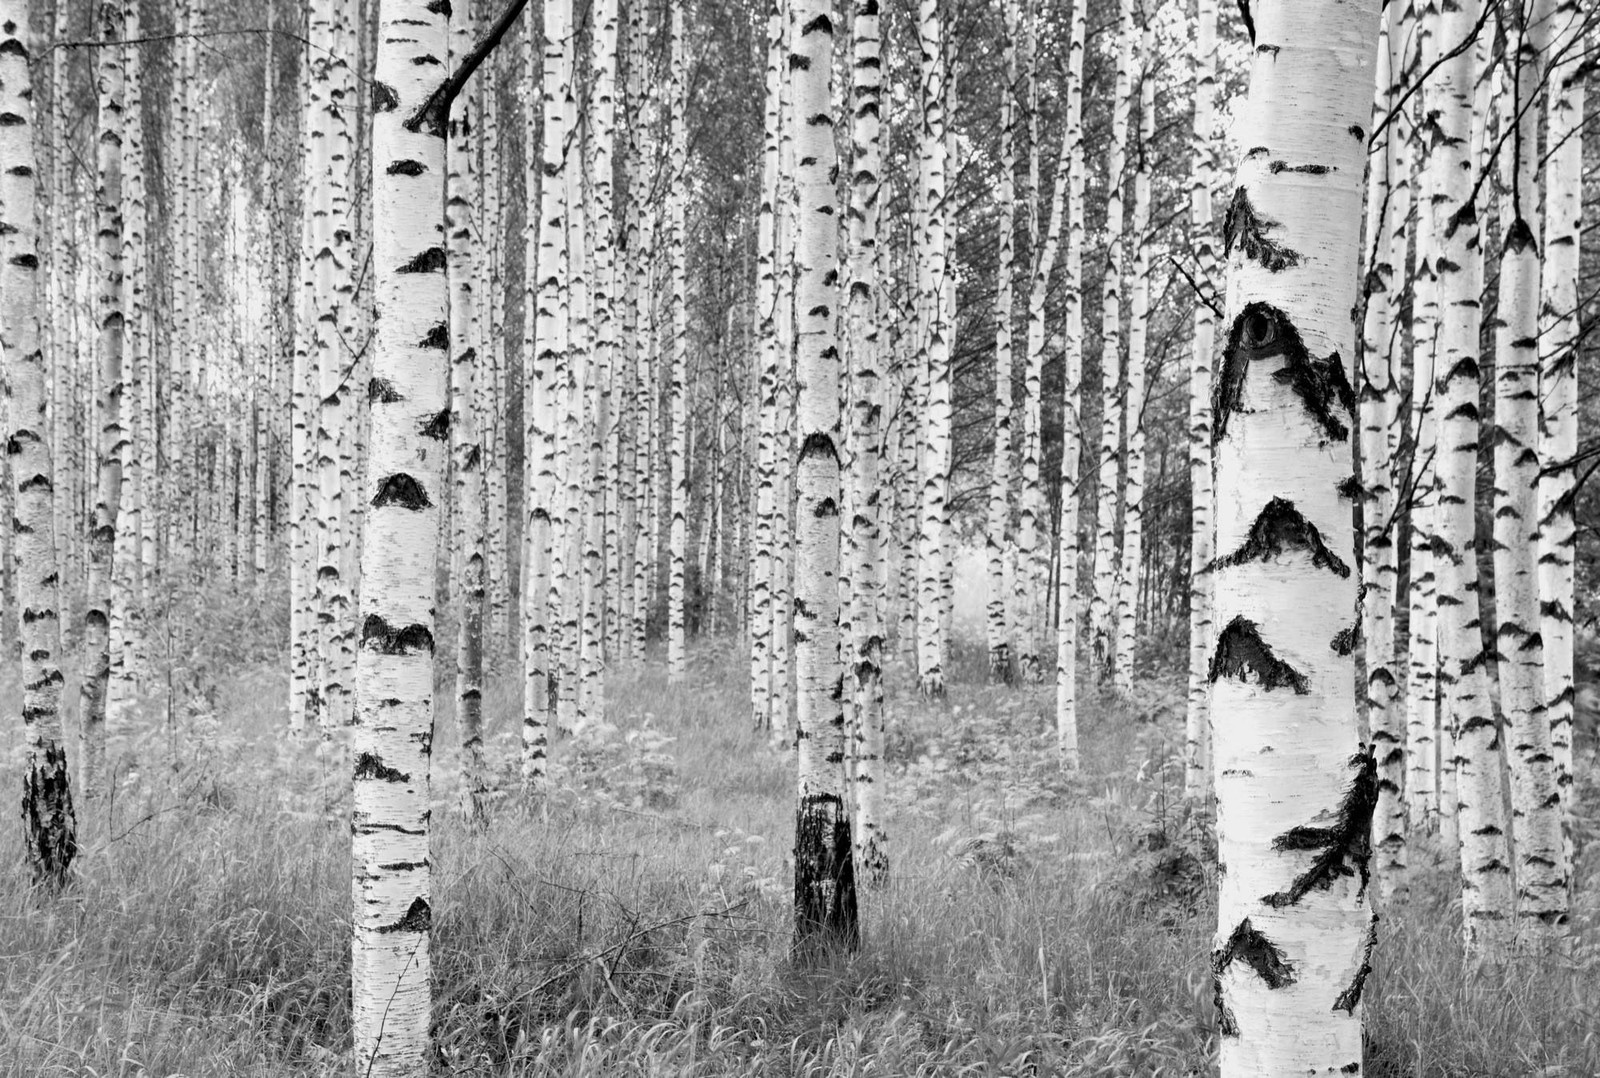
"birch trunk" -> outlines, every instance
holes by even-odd
[[[1103,680],[1112,675],[1115,655],[1117,585],[1120,577],[1117,520],[1122,490],[1119,480],[1121,442],[1122,336],[1120,303],[1123,270],[1124,196],[1127,130],[1131,108],[1131,75],[1135,34],[1132,0],[1119,0],[1118,49],[1111,134],[1107,157],[1106,221],[1107,253],[1102,287],[1101,412],[1101,436],[1096,513],[1096,540],[1093,595],[1090,614],[1092,656],[1097,676]]]
[[[797,452],[794,467],[798,506],[795,536],[795,655],[797,675],[797,761],[799,782],[795,846],[795,950],[803,955],[829,945],[859,947],[850,804],[844,782],[844,727],[838,625],[839,500],[839,357],[836,329],[838,236],[834,176],[837,165],[832,116],[833,36],[829,0],[793,0],[794,26],[787,66],[795,106],[790,115],[798,157],[796,233],[797,386]]]
[[[918,456],[921,489],[917,576],[918,687],[925,697],[940,698],[944,695],[946,650],[942,606],[948,472],[940,465],[949,457],[951,432],[950,359],[951,312],[946,309],[948,262],[946,99],[945,35],[939,0],[920,0],[919,25],[921,64],[922,127],[919,136],[919,215],[923,218],[920,231],[918,292],[923,314],[920,320],[918,367],[927,387],[918,405],[923,411],[923,431]]]
[[[880,292],[882,201],[882,81],[880,19],[877,0],[854,0],[852,31],[850,252],[847,313],[851,346],[852,464],[853,607],[850,612],[854,678],[852,689],[854,807],[856,816],[855,858],[868,886],[885,886],[889,876],[888,837],[882,816],[885,734],[882,639],[883,632],[880,459],[882,455],[881,322],[884,305]]]
[[[1474,90],[1480,74],[1474,49],[1468,47],[1439,67],[1436,78],[1424,86],[1425,105],[1433,131],[1427,171],[1432,189],[1420,225],[1433,258],[1439,294],[1438,375],[1434,390],[1440,422],[1437,492],[1438,535],[1433,554],[1437,579],[1441,701],[1454,731],[1453,770],[1456,774],[1464,936],[1468,955],[1480,956],[1500,949],[1511,901],[1512,884],[1503,791],[1503,752],[1483,668],[1475,510],[1479,420],[1478,351],[1483,265],[1474,195],[1471,141]],[[1464,42],[1477,23],[1478,3],[1471,0],[1442,12],[1436,30],[1446,50]]]
[[[543,0],[542,116],[530,91],[526,122],[530,186],[536,184],[540,196],[536,227],[530,226],[527,235],[536,272],[526,308],[531,331],[525,333],[524,406],[526,474],[524,493],[524,550],[522,595],[524,676],[522,774],[525,793],[541,792],[545,782],[551,699],[550,580],[557,484],[555,450],[557,370],[564,365],[569,330],[566,292],[567,230],[567,98],[569,94],[572,21],[571,0]],[[525,54],[531,67],[538,36],[533,19],[529,18]],[[536,173],[532,148],[541,147],[542,162]],[[534,138],[535,116],[539,114],[543,134]]]
[[[672,318],[671,367],[668,384],[671,415],[671,520],[669,542],[670,565],[668,613],[668,682],[682,683],[687,677],[685,609],[685,576],[689,482],[687,471],[689,449],[686,406],[688,350],[687,305],[687,248],[686,219],[688,194],[687,153],[688,61],[684,33],[684,0],[672,0],[670,42],[672,98],[669,107],[669,145],[671,184],[668,194]]]
[[[1122,568],[1116,610],[1116,636],[1115,681],[1120,692],[1131,694],[1137,633],[1139,584],[1143,567],[1143,507],[1146,465],[1145,441],[1142,418],[1146,393],[1146,359],[1150,314],[1149,226],[1151,173],[1150,158],[1155,130],[1155,78],[1151,59],[1153,36],[1150,22],[1146,19],[1140,37],[1136,66],[1139,82],[1140,118],[1130,239],[1133,246],[1132,287],[1129,321],[1123,428],[1126,441],[1126,472],[1123,486],[1124,534],[1120,558]]]
[[[1219,925],[1213,958],[1224,1077],[1360,1071],[1362,1055],[1360,1004],[1375,932],[1365,893],[1375,780],[1371,754],[1358,752],[1352,656],[1357,600],[1352,527],[1351,431],[1356,406],[1349,376],[1364,163],[1379,9],[1376,0],[1299,2],[1262,0],[1254,5],[1253,52],[1248,98],[1238,118],[1244,147],[1224,237],[1229,259],[1228,341],[1214,396],[1217,512],[1216,617],[1220,626],[1210,669],[1216,713],[1214,760],[1220,860],[1228,866],[1219,892]]]
[[[1535,503],[1541,463],[1537,452],[1539,398],[1538,329],[1541,252],[1531,225],[1539,206],[1538,110],[1533,106],[1544,75],[1543,57],[1553,0],[1530,0],[1507,27],[1507,63],[1511,65],[1512,132],[1501,152],[1502,181],[1510,192],[1503,228],[1499,306],[1495,334],[1496,406],[1494,520],[1497,644],[1502,708],[1509,725],[1512,818],[1517,898],[1516,932],[1537,947],[1561,938],[1567,921],[1569,873],[1562,838],[1561,796],[1543,687],[1544,664],[1536,564],[1541,544]]]
[[[22,805],[25,855],[34,883],[59,888],[66,884],[77,844],[70,778],[60,711],[64,678],[57,652],[60,635],[58,607],[59,581],[52,458],[48,440],[46,363],[39,336],[40,281],[37,242],[37,172],[35,167],[33,87],[30,79],[29,14],[27,0],[0,1],[0,127],[0,360],[6,393],[4,419],[10,471],[16,580],[16,628],[21,647],[21,712],[24,740]]]
[[[1363,630],[1367,676],[1366,695],[1369,738],[1377,762],[1378,796],[1373,835],[1379,898],[1383,905],[1404,892],[1407,855],[1406,755],[1396,667],[1394,609],[1398,588],[1396,463],[1400,444],[1399,384],[1403,366],[1401,307],[1406,284],[1399,270],[1406,266],[1411,185],[1407,168],[1410,139],[1408,113],[1396,107],[1404,90],[1410,52],[1411,19],[1398,7],[1386,8],[1386,32],[1378,53],[1374,121],[1390,118],[1373,155],[1367,207],[1369,260],[1365,281],[1360,408],[1363,509]]]
[[[1543,467],[1538,486],[1540,543],[1539,586],[1544,665],[1543,698],[1549,727],[1556,787],[1563,801],[1563,859],[1571,872],[1576,784],[1573,769],[1573,612],[1575,608],[1575,458],[1578,451],[1577,356],[1580,337],[1578,280],[1582,226],[1582,183],[1584,80],[1580,72],[1584,54],[1583,7],[1574,0],[1561,0],[1553,14],[1546,106],[1547,181],[1543,227],[1540,351],[1542,409],[1538,451]]]
[[[1009,547],[1010,500],[1012,383],[1016,205],[1015,177],[1016,93],[1018,78],[1017,36],[1021,17],[1019,0],[1005,0],[1005,81],[1000,91],[1000,173],[996,199],[999,209],[998,260],[995,311],[994,433],[986,528],[987,571],[989,592],[986,611],[990,683],[1010,683],[1012,676],[1011,636],[1007,613],[1009,596],[1006,561]],[[1025,612],[1028,595],[1018,581],[1017,614]],[[1020,627],[1025,634],[1030,626],[1026,619]]]
[[[1073,8],[1068,57],[1066,114],[1062,153],[1067,163],[1065,173],[1068,190],[1068,231],[1064,270],[1066,293],[1064,356],[1061,483],[1059,535],[1056,723],[1058,760],[1062,771],[1071,772],[1079,768],[1079,745],[1076,703],[1077,652],[1080,598],[1078,582],[1081,458],[1084,433],[1081,402],[1083,341],[1082,261],[1085,233],[1083,213],[1086,175],[1082,129],[1083,65],[1087,31],[1086,5],[1080,4]],[[1058,162],[1057,186],[1061,185],[1063,170]]]
[[[110,609],[125,430],[122,422],[124,314],[122,245],[121,166],[123,136],[123,75],[121,49],[98,49],[96,73],[98,100],[96,221],[99,288],[97,354],[99,386],[95,397],[97,466],[91,529],[87,540],[88,570],[80,700],[80,792],[90,802],[105,792],[106,742],[106,701],[110,669]],[[102,40],[120,40],[123,35],[122,0],[100,0],[98,23]]]
[[[785,59],[783,45],[786,10],[785,0],[770,0],[767,21],[767,62],[763,118],[762,195],[756,223],[757,269],[755,300],[759,338],[758,349],[757,432],[755,520],[750,591],[751,699],[754,729],[769,732],[773,726],[774,687],[771,655],[774,641],[773,539],[775,528],[778,419],[777,408],[778,350],[777,321],[784,313],[778,309],[776,249],[781,87],[781,69]]]
[[[435,560],[448,423],[449,305],[446,250],[440,244],[440,208],[445,191],[448,112],[434,103],[446,77],[447,21],[438,6],[421,0],[382,0],[373,97],[372,189],[374,193],[375,351],[368,396],[371,415],[371,456],[366,485],[367,517],[361,549],[361,643],[356,674],[357,708],[353,738],[352,866],[354,902],[353,993],[356,1069],[365,1074],[398,1078],[426,1071],[430,1020],[430,947],[429,752],[434,720]]]
[[[456,646],[456,715],[462,753],[462,804],[470,825],[481,826],[485,820],[486,768],[483,746],[483,692],[485,594],[483,445],[478,424],[480,354],[476,347],[475,240],[481,240],[472,226],[474,179],[471,166],[473,149],[469,98],[463,94],[452,105],[447,153],[446,232],[449,277],[450,365],[450,427],[453,491],[451,576],[460,609]],[[450,13],[450,67],[458,66],[473,47],[476,29],[469,4]]]
[[[1196,801],[1206,795],[1209,770],[1210,699],[1205,670],[1213,631],[1211,581],[1208,568],[1214,552],[1213,482],[1211,444],[1212,357],[1215,347],[1215,313],[1208,297],[1200,297],[1195,308],[1189,370],[1189,469],[1192,511],[1191,522],[1189,596],[1189,672],[1185,733],[1185,798]],[[1216,35],[1217,0],[1197,0],[1194,46],[1191,56],[1194,100],[1191,180],[1191,233],[1201,287],[1209,287],[1212,296],[1220,295],[1211,199],[1214,180]]]

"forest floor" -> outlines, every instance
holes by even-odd
[[[861,953],[810,969],[789,964],[793,762],[751,731],[744,662],[730,643],[698,645],[688,685],[669,688],[660,662],[610,673],[607,723],[554,745],[553,793],[536,810],[505,797],[484,834],[468,830],[456,805],[455,725],[445,702],[435,743],[434,1023],[442,1073],[486,1076],[1209,1075],[1217,1064],[1208,957],[1215,916],[1213,841],[1181,804],[1182,690],[1153,680],[1131,702],[1083,691],[1084,773],[1067,781],[1054,772],[1051,690],[986,687],[981,650],[960,650],[947,704],[917,701],[898,666],[891,667],[888,816],[894,884],[863,896]],[[28,890],[14,817],[1,828],[0,949],[0,1076],[152,1077],[345,1075],[350,1064],[348,784],[327,753],[284,733],[282,657],[240,657],[176,714],[154,699],[113,732],[114,795],[80,814],[82,845],[74,887],[50,900]],[[1584,858],[1571,957],[1528,960],[1491,975],[1463,970],[1453,879],[1442,868],[1420,869],[1409,908],[1386,913],[1367,1003],[1368,1075],[1576,1078],[1600,1074],[1600,884],[1594,850]],[[486,694],[490,750],[506,789],[514,789],[520,682],[508,672]],[[0,791],[20,789],[16,728],[0,761]],[[16,701],[15,669],[0,669],[0,700]]]

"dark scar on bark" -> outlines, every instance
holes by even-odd
[[[1238,7],[1251,44],[1254,45],[1256,40],[1255,27],[1250,8],[1249,0],[1238,0]]]
[[[1274,380],[1290,386],[1327,437],[1335,441],[1348,441],[1350,428],[1335,414],[1335,403],[1349,415],[1355,414],[1356,398],[1337,351],[1321,359],[1311,356],[1293,323],[1284,312],[1262,301],[1253,301],[1241,310],[1231,327],[1222,369],[1213,393],[1214,416],[1213,443],[1219,442],[1225,431],[1229,416],[1240,407],[1242,389],[1250,362],[1282,355],[1287,365],[1273,373]]]
[[[380,653],[392,655],[402,655],[434,651],[434,640],[430,629],[418,622],[396,628],[390,625],[381,615],[368,615],[363,624],[361,641],[364,647],[369,646]]]
[[[796,814],[794,911],[796,919],[795,951],[802,956],[821,945],[838,944],[853,950],[860,942],[857,884],[854,873],[850,819],[838,795],[820,794],[804,798]],[[802,874],[798,866],[809,866],[812,870]]]
[[[1359,894],[1364,894],[1370,879],[1371,823],[1378,796],[1377,764],[1370,749],[1352,756],[1349,764],[1357,773],[1330,823],[1296,826],[1273,839],[1274,849],[1281,851],[1320,851],[1310,867],[1293,881],[1286,890],[1263,896],[1262,901],[1274,909],[1296,904],[1312,890],[1327,890],[1340,877],[1359,876]]]
[[[1257,625],[1242,616],[1237,616],[1220,632],[1209,668],[1209,681],[1215,683],[1225,677],[1234,677],[1248,684],[1250,674],[1254,674],[1263,690],[1269,691],[1290,686],[1298,696],[1310,693],[1307,678],[1285,661],[1277,657],[1269,646],[1261,639]]]
[[[395,505],[408,509],[417,510],[428,508],[433,504],[420,483],[413,477],[405,473],[397,473],[386,477],[372,501],[373,508]]]
[[[1342,578],[1349,578],[1351,571],[1349,565],[1326,546],[1316,526],[1304,518],[1291,501],[1275,496],[1259,513],[1243,543],[1232,553],[1215,559],[1208,568],[1212,570],[1242,565],[1255,561],[1265,562],[1295,549],[1307,550],[1311,555],[1313,567],[1327,569]]]
[[[410,781],[410,775],[384,764],[376,753],[364,752],[357,757],[354,770],[354,779],[379,779],[393,783]]]
[[[1360,499],[1365,493],[1364,488],[1358,477],[1353,474],[1340,481],[1336,488],[1338,494],[1343,498],[1353,501]]]
[[[1351,625],[1339,631],[1331,640],[1330,647],[1337,655],[1348,656],[1354,652],[1361,639],[1360,625]]]
[[[368,392],[369,402],[376,403],[395,403],[404,399],[394,386],[393,382],[382,378],[373,378],[369,380]]]
[[[379,926],[376,931],[380,933],[409,932],[421,933],[429,931],[431,924],[431,912],[428,902],[419,895],[412,903],[403,917],[398,921],[388,925]]]
[[[1276,273],[1297,265],[1301,257],[1299,253],[1268,238],[1267,233],[1281,225],[1257,211],[1250,200],[1245,188],[1241,186],[1236,189],[1224,216],[1223,234],[1225,254],[1231,253],[1236,243],[1246,257],[1256,260],[1269,271]]]
[[[1377,937],[1378,914],[1373,914],[1369,921],[1360,964],[1349,985],[1339,995],[1333,1005],[1332,1010],[1342,1010],[1352,1014],[1361,999],[1365,982],[1372,970],[1371,961]],[[1358,1073],[1358,1070],[1349,1073]]]
[[[1296,982],[1295,972],[1280,948],[1252,926],[1247,917],[1237,925],[1225,945],[1213,951],[1211,955],[1214,1001],[1218,1015],[1219,1031],[1222,1036],[1239,1036],[1239,1030],[1235,1017],[1225,1001],[1222,985],[1222,975],[1235,960],[1243,961],[1253,969],[1269,989],[1280,989]]]

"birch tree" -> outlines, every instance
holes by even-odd
[[[1000,209],[995,309],[994,434],[986,530],[987,571],[989,592],[986,610],[989,659],[990,683],[1010,682],[1012,661],[1007,610],[1009,594],[1006,567],[1009,550],[1013,336],[1012,331],[1016,216],[1015,93],[1018,81],[1017,40],[1021,15],[1019,0],[1006,0],[1004,7],[1005,81],[1000,91],[1000,173],[996,200]],[[1026,633],[1030,626],[1025,622],[1019,626]]]
[[[881,807],[884,781],[885,713],[882,668],[882,579],[880,460],[882,454],[881,321],[885,305],[880,294],[882,199],[882,55],[878,0],[854,0],[851,28],[851,195],[849,209],[849,282],[846,303],[850,345],[851,436],[851,530],[854,559],[850,622],[854,677],[851,700],[856,827],[855,856],[864,880],[877,887],[888,882],[888,839]]]
[[[87,605],[85,610],[80,698],[80,786],[83,797],[91,801],[104,792],[106,759],[106,701],[110,669],[110,607],[125,428],[122,423],[124,318],[121,193],[123,90],[121,49],[97,49],[96,77],[99,112],[96,145],[96,268],[99,281],[96,349],[99,384],[94,403],[97,458],[92,527],[88,537]],[[101,0],[97,19],[102,40],[116,41],[123,37],[123,0]]]
[[[1083,66],[1087,29],[1086,3],[1076,3],[1072,13],[1068,56],[1066,112],[1062,148],[1068,192],[1068,228],[1064,272],[1066,291],[1064,355],[1060,522],[1058,532],[1059,555],[1056,719],[1058,760],[1063,771],[1076,771],[1079,763],[1076,693],[1078,629],[1080,600],[1078,587],[1080,476],[1083,435],[1081,387],[1084,336],[1082,307],[1082,257],[1085,233],[1083,214],[1086,176],[1082,128]],[[1062,184],[1063,170],[1058,163],[1056,184]]]
[[[1539,205],[1538,109],[1534,105],[1544,74],[1543,58],[1553,0],[1521,0],[1507,27],[1506,59],[1512,108],[1508,144],[1501,149],[1501,175],[1510,197],[1503,207],[1499,305],[1495,326],[1494,557],[1498,663],[1502,709],[1508,722],[1515,863],[1517,932],[1536,945],[1562,934],[1567,919],[1569,873],[1561,832],[1561,805],[1549,719],[1543,695],[1543,657],[1536,565],[1540,547],[1537,518],[1539,377],[1538,330],[1541,253],[1532,225]]]
[[[1406,864],[1407,806],[1403,795],[1406,773],[1403,717],[1398,703],[1394,611],[1398,587],[1398,560],[1395,540],[1398,496],[1394,471],[1400,443],[1399,376],[1402,367],[1400,314],[1405,284],[1401,271],[1406,265],[1410,192],[1406,163],[1411,138],[1407,111],[1398,107],[1404,90],[1409,56],[1410,8],[1386,7],[1385,31],[1377,57],[1374,114],[1378,123],[1390,117],[1374,149],[1367,202],[1368,261],[1365,284],[1360,391],[1361,479],[1363,494],[1363,632],[1367,675],[1366,696],[1369,736],[1376,759],[1378,788],[1374,835],[1379,896],[1386,901],[1403,888]]]
[[[672,0],[670,38],[671,74],[671,100],[668,111],[671,184],[668,192],[669,242],[671,293],[671,365],[668,386],[671,415],[671,520],[669,541],[668,680],[680,684],[687,676],[685,620],[688,488],[688,419],[686,403],[688,361],[686,212],[688,195],[687,152],[688,64],[684,28],[684,0]]]
[[[35,165],[33,88],[30,75],[29,6],[26,0],[5,0],[0,5],[0,214],[0,377],[6,390],[4,419],[12,488],[13,563],[16,571],[16,624],[21,653],[21,712],[24,746],[22,804],[24,851],[34,883],[62,887],[77,851],[76,826],[60,710],[64,680],[59,658],[59,560],[56,546],[54,473],[47,424],[47,370],[39,332],[40,279],[37,240],[37,173]]]
[[[839,429],[839,355],[836,329],[838,236],[834,182],[837,158],[833,135],[833,35],[830,0],[793,0],[794,28],[786,69],[793,86],[794,108],[790,114],[798,160],[796,229],[797,391],[795,578],[795,654],[797,677],[797,760],[799,783],[795,846],[795,949],[804,953],[826,943],[859,946],[850,803],[844,783],[844,729],[838,626],[839,503],[841,499],[839,454],[835,439]]]
[[[1214,758],[1220,860],[1229,868],[1220,883],[1218,929],[1213,957],[1223,1076],[1359,1072],[1362,1058],[1360,1003],[1375,935],[1364,892],[1375,781],[1371,755],[1357,752],[1352,645],[1357,608],[1352,531],[1354,394],[1349,372],[1364,164],[1378,16],[1376,0],[1261,1],[1252,5],[1252,55],[1248,96],[1238,120],[1246,152],[1238,168],[1223,240],[1229,257],[1228,338],[1214,396],[1217,507],[1216,620],[1220,626],[1209,671],[1216,714]]]
[[[1115,604],[1120,561],[1116,538],[1117,518],[1122,489],[1118,481],[1121,429],[1122,334],[1120,301],[1123,271],[1124,194],[1127,131],[1131,107],[1131,73],[1135,36],[1132,0],[1120,0],[1115,84],[1111,132],[1107,153],[1106,225],[1107,249],[1102,289],[1101,362],[1101,432],[1096,511],[1096,535],[1093,594],[1090,613],[1091,647],[1097,675],[1104,679],[1111,673],[1115,657]]]
[[[1189,469],[1192,511],[1190,545],[1189,671],[1185,732],[1185,797],[1193,800],[1204,796],[1209,765],[1209,692],[1205,677],[1212,628],[1210,563],[1214,553],[1210,402],[1216,315],[1210,297],[1201,296],[1195,306],[1189,369]],[[1190,190],[1191,229],[1199,281],[1216,295],[1218,270],[1212,214],[1215,85],[1217,0],[1197,0],[1192,54],[1193,108]]]

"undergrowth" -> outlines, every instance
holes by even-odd
[[[434,1035],[438,1073],[476,1076],[849,1075],[1181,1076],[1214,1073],[1216,1048],[1209,973],[1216,867],[1214,836],[1180,799],[1181,691],[1152,681],[1129,701],[1082,687],[1084,772],[1067,779],[1055,772],[1049,690],[984,686],[982,661],[957,662],[949,704],[917,701],[902,665],[890,665],[892,887],[864,896],[864,949],[801,969],[788,963],[792,762],[750,729],[743,668],[731,643],[707,642],[694,651],[690,685],[669,687],[658,661],[609,673],[606,719],[556,743],[550,796],[532,806],[514,794],[520,685],[511,670],[491,679],[484,710],[501,793],[487,832],[469,831],[457,807],[455,728],[444,691],[435,762]],[[80,812],[83,848],[73,888],[54,900],[29,892],[18,869],[0,881],[0,1076],[343,1076],[350,1065],[348,795],[338,746],[284,734],[282,659],[241,653],[203,665],[177,707],[154,694],[112,730],[113,797]],[[1385,1076],[1600,1074],[1600,926],[1593,900],[1578,905],[1575,954],[1486,975],[1462,969],[1451,880],[1422,871],[1409,908],[1387,913],[1368,1008],[1367,1073]],[[0,830],[0,864],[22,865],[15,825]],[[19,750],[6,753],[0,781],[16,790]]]

